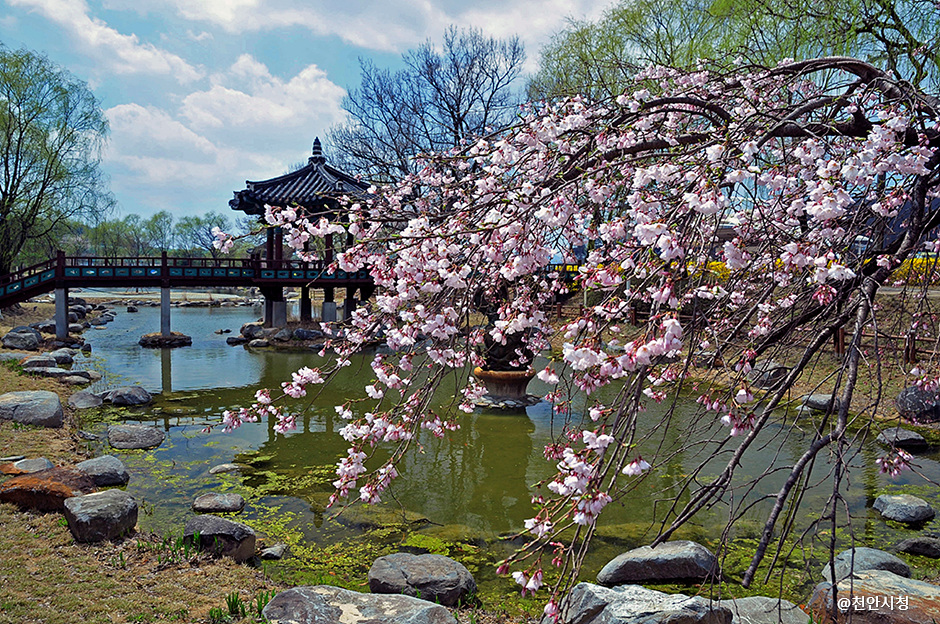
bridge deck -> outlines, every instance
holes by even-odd
[[[220,258],[153,257],[119,258],[91,257],[71,257],[60,253],[56,258],[0,276],[0,307],[6,307],[60,287],[68,288],[153,287],[261,287],[308,286],[313,288],[372,287],[373,281],[367,270],[350,273],[343,271],[328,272],[325,263],[310,263],[293,260],[267,260]]]

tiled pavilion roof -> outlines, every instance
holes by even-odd
[[[353,197],[365,197],[369,185],[344,172],[329,165],[323,155],[319,138],[316,138],[307,165],[293,172],[267,180],[257,181],[246,181],[246,186],[244,190],[234,192],[234,198],[228,202],[232,210],[241,210],[250,215],[263,215],[265,204],[277,206],[289,206],[294,205],[304,207],[313,213],[328,210],[337,197],[345,195]]]

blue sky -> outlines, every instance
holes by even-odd
[[[307,159],[313,139],[344,118],[340,100],[359,83],[359,57],[368,58],[380,67],[399,67],[401,53],[429,39],[437,43],[448,24],[472,26],[498,38],[518,34],[526,46],[528,70],[534,70],[540,49],[569,17],[596,19],[611,0],[345,0],[4,0],[0,8],[0,41],[9,48],[23,47],[42,52],[91,86],[107,116],[112,133],[102,161],[121,214],[136,213],[146,217],[162,209],[177,217],[211,211],[229,212],[227,202],[247,179],[263,179],[284,173],[290,165]]]

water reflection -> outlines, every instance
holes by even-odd
[[[291,496],[313,528],[325,527],[325,504],[330,493],[335,463],[349,445],[336,433],[342,425],[332,406],[362,395],[362,388],[373,376],[366,357],[357,358],[320,394],[295,403],[302,412],[298,430],[283,436],[273,431],[273,422],[246,425],[232,434],[201,431],[206,423],[219,421],[222,410],[247,405],[258,387],[277,387],[301,366],[323,364],[314,351],[287,353],[231,347],[215,331],[226,327],[236,332],[243,323],[257,320],[257,311],[244,308],[174,308],[174,328],[193,336],[193,346],[174,350],[146,350],[136,345],[138,337],[158,327],[158,310],[144,307],[139,314],[121,314],[104,330],[88,333],[95,352],[83,364],[105,370],[106,378],[94,389],[134,382],[163,395],[140,416],[157,422],[169,432],[166,443],[148,455],[123,453],[134,472],[128,491],[148,501],[160,500],[161,513],[141,519],[142,525],[187,516],[192,499],[212,486],[206,471],[213,464],[234,461],[250,464],[243,483],[261,494],[250,501],[246,514],[256,513],[252,506]],[[533,484],[555,474],[554,463],[543,459],[543,447],[561,433],[562,424],[544,402],[519,415],[483,412],[460,416],[461,429],[440,440],[425,432],[400,467],[401,474],[385,501],[421,514],[437,524],[460,524],[489,535],[519,530],[532,511]],[[668,516],[667,499],[688,500],[687,481],[701,463],[706,465],[694,476],[698,483],[706,482],[725,466],[738,439],[727,441],[727,432],[715,419],[695,417],[681,402],[667,419],[664,406],[651,404],[640,420],[637,455],[667,457],[656,466],[656,476],[604,511],[604,524],[649,527]],[[756,522],[764,518],[771,500],[812,438],[792,420],[781,419],[771,423],[742,460],[738,485],[771,469],[769,476],[747,492],[749,502],[761,500],[743,518]],[[851,457],[846,502],[868,541],[895,543],[898,532],[867,511],[877,494],[905,489],[929,500],[937,497],[924,479],[908,471],[892,482],[879,473],[874,461],[883,451],[872,442]],[[821,484],[806,495],[798,523],[804,526],[821,513],[831,493],[825,476],[831,468],[821,456],[807,482]],[[727,518],[728,508],[718,504],[695,520],[714,536]],[[940,480],[940,468],[933,453],[920,456],[921,470],[929,479]],[[452,376],[437,398],[439,409],[448,410],[457,387]],[[379,449],[370,466],[379,466],[389,449]],[[614,388],[600,392],[601,401],[612,401]],[[531,390],[545,392],[535,381]],[[744,490],[734,493],[740,503]]]

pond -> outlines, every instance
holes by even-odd
[[[102,330],[85,332],[94,352],[76,365],[95,368],[105,375],[91,390],[136,383],[159,395],[150,407],[122,411],[120,417],[157,425],[168,434],[163,444],[153,451],[113,451],[102,441],[91,443],[96,454],[112,453],[123,459],[132,476],[126,490],[141,502],[140,528],[157,532],[181,532],[196,496],[211,491],[239,491],[248,502],[238,518],[279,540],[289,540],[297,557],[280,564],[288,567],[313,569],[326,558],[355,551],[366,558],[403,547],[449,553],[468,564],[484,590],[498,586],[506,590],[511,581],[495,581],[491,564],[513,550],[512,536],[532,514],[533,484],[554,475],[554,465],[543,458],[543,449],[559,432],[562,424],[544,401],[520,413],[481,411],[459,417],[461,429],[440,440],[428,435],[400,468],[401,476],[377,510],[354,505],[337,517],[327,506],[336,462],[349,445],[336,432],[342,425],[332,406],[361,395],[372,374],[368,356],[360,357],[318,396],[308,401],[295,431],[281,436],[270,423],[248,424],[231,433],[205,427],[219,423],[223,410],[248,405],[258,387],[277,388],[298,367],[324,364],[313,350],[288,352],[228,346],[225,337],[237,334],[242,324],[259,319],[259,308],[174,308],[172,314],[173,329],[193,336],[193,346],[174,350],[141,349],[136,342],[141,335],[159,329],[159,309],[143,307],[137,314],[122,312]],[[674,455],[644,486],[605,509],[586,568],[586,579],[622,550],[649,542],[668,508],[663,502],[678,493],[682,481],[712,447],[704,445]],[[922,477],[908,471],[892,480],[880,474],[874,461],[884,450],[867,441],[853,459],[847,503],[854,516],[855,538],[872,545],[893,544],[914,532],[887,524],[867,509],[880,492],[901,490],[940,502],[926,479],[940,480],[940,457],[933,453],[919,457]],[[806,433],[784,417],[767,428],[766,440],[779,433],[787,437],[779,452],[750,453],[741,469],[745,478],[762,473],[770,466],[787,468],[805,448]],[[726,521],[727,510],[718,504],[676,535],[714,544]],[[797,526],[803,526],[821,511],[831,492],[826,490],[825,466],[819,466],[813,475],[824,483],[807,494]],[[735,537],[754,538],[771,503],[767,500],[756,503],[736,524]],[[783,469],[764,480],[753,498],[775,493],[787,476]],[[231,461],[245,466],[239,474],[209,475],[210,467]],[[436,398],[441,405],[449,405],[456,389],[453,379]],[[362,560],[349,562],[350,576],[365,579]],[[721,433],[717,423],[701,423],[702,438]],[[529,385],[530,394],[543,395],[549,390],[536,379]],[[659,406],[651,406],[643,421],[658,422]],[[102,434],[106,422],[86,422],[83,427]],[[683,441],[666,432],[665,445],[678,448]],[[639,453],[653,454],[648,441],[641,441]]]

